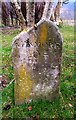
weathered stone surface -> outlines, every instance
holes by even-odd
[[[60,80],[59,80],[61,64],[62,46],[62,38],[58,29],[54,24],[53,22],[49,21],[41,20],[33,30],[31,27],[31,29],[26,32],[27,31],[24,31],[14,38],[13,45],[12,54],[13,62],[15,77],[15,88],[14,86],[15,102],[17,104],[21,104],[25,102],[23,101],[27,101],[33,99],[40,98],[44,98],[50,100],[51,100],[55,97],[57,97],[59,89],[59,84]]]

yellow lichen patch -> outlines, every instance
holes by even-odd
[[[41,26],[40,32],[39,39],[41,45],[42,45],[46,42],[47,38],[47,27],[45,23]]]
[[[15,92],[14,90],[15,94],[15,100],[16,104],[20,104],[24,103],[26,97],[27,100],[28,99],[29,99],[32,87],[33,83],[33,81],[31,79],[29,74],[26,74],[26,73],[25,69],[23,65],[21,65],[20,70],[20,72],[18,80],[16,80],[15,85]]]
[[[18,104],[17,102],[18,100],[17,101],[19,94],[18,95],[19,91],[18,82],[19,82],[18,77],[19,77],[17,69],[14,69],[14,75],[15,73],[14,79],[15,77],[14,88],[14,94],[15,102]]]

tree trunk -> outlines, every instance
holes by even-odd
[[[21,2],[21,10],[25,20],[26,20],[26,2]],[[26,24],[27,26],[27,23]]]
[[[52,1],[50,0],[46,0],[46,1],[43,13],[42,19],[50,19],[52,12]],[[50,1],[51,1],[51,2],[50,3]]]
[[[55,21],[58,21],[60,18],[60,9],[62,5],[62,0],[58,0],[58,2],[55,9],[54,13],[55,19]]]
[[[42,17],[44,9],[45,3],[46,2],[35,2],[35,24],[39,22]]]
[[[18,17],[19,23],[20,21],[21,30],[24,30],[25,26],[25,20],[21,11],[21,9],[17,2],[13,0],[11,0],[13,8],[14,8]]]
[[[26,14],[27,22],[27,26],[30,27],[34,26],[35,22],[35,5],[33,1],[33,0],[32,1],[28,0],[26,0],[26,6],[27,16]]]
[[[9,3],[7,2],[3,2],[1,3],[2,5],[2,21],[5,26],[10,26],[10,16]]]

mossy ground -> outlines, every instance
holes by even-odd
[[[62,34],[64,39],[63,40],[63,49],[62,66],[62,70],[60,78],[61,81],[60,86],[60,97],[51,102],[47,101],[48,100],[43,100],[39,99],[30,103],[18,106],[15,106],[14,101],[14,86],[13,82],[7,87],[3,88],[2,93],[2,108],[5,108],[9,103],[10,105],[10,107],[2,110],[3,119],[4,118],[16,118],[21,120],[23,118],[30,117],[34,116],[38,114],[39,116],[39,120],[47,119],[49,120],[53,118],[56,119],[60,120],[61,118],[65,120],[74,119],[74,97],[75,87],[75,83],[76,77],[75,79],[74,65],[76,64],[75,61],[76,59],[74,55],[74,27],[68,26],[63,26],[60,30]],[[2,66],[0,62],[0,66],[1,65],[3,69],[2,72],[0,70],[0,74],[2,74],[7,77],[8,81],[8,84],[13,78],[14,80],[13,73],[13,69],[11,59],[11,53],[12,45],[11,47],[13,37],[17,35],[20,31],[18,30],[7,30],[7,31],[0,34],[2,41],[2,50],[1,48],[2,54]],[[31,110],[27,110],[28,106],[31,106],[32,108]]]

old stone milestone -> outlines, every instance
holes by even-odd
[[[59,88],[60,79],[59,81],[60,71],[61,65],[62,47],[62,38],[60,33],[58,29],[54,24],[54,23],[48,20],[41,20],[37,25],[35,28],[31,28],[27,31],[24,31],[14,38],[12,48],[13,46],[12,53],[13,62],[15,79],[14,87],[14,91],[15,103],[17,104],[21,104],[27,101],[33,100],[38,98],[43,99],[52,100],[56,97],[58,96]]]

